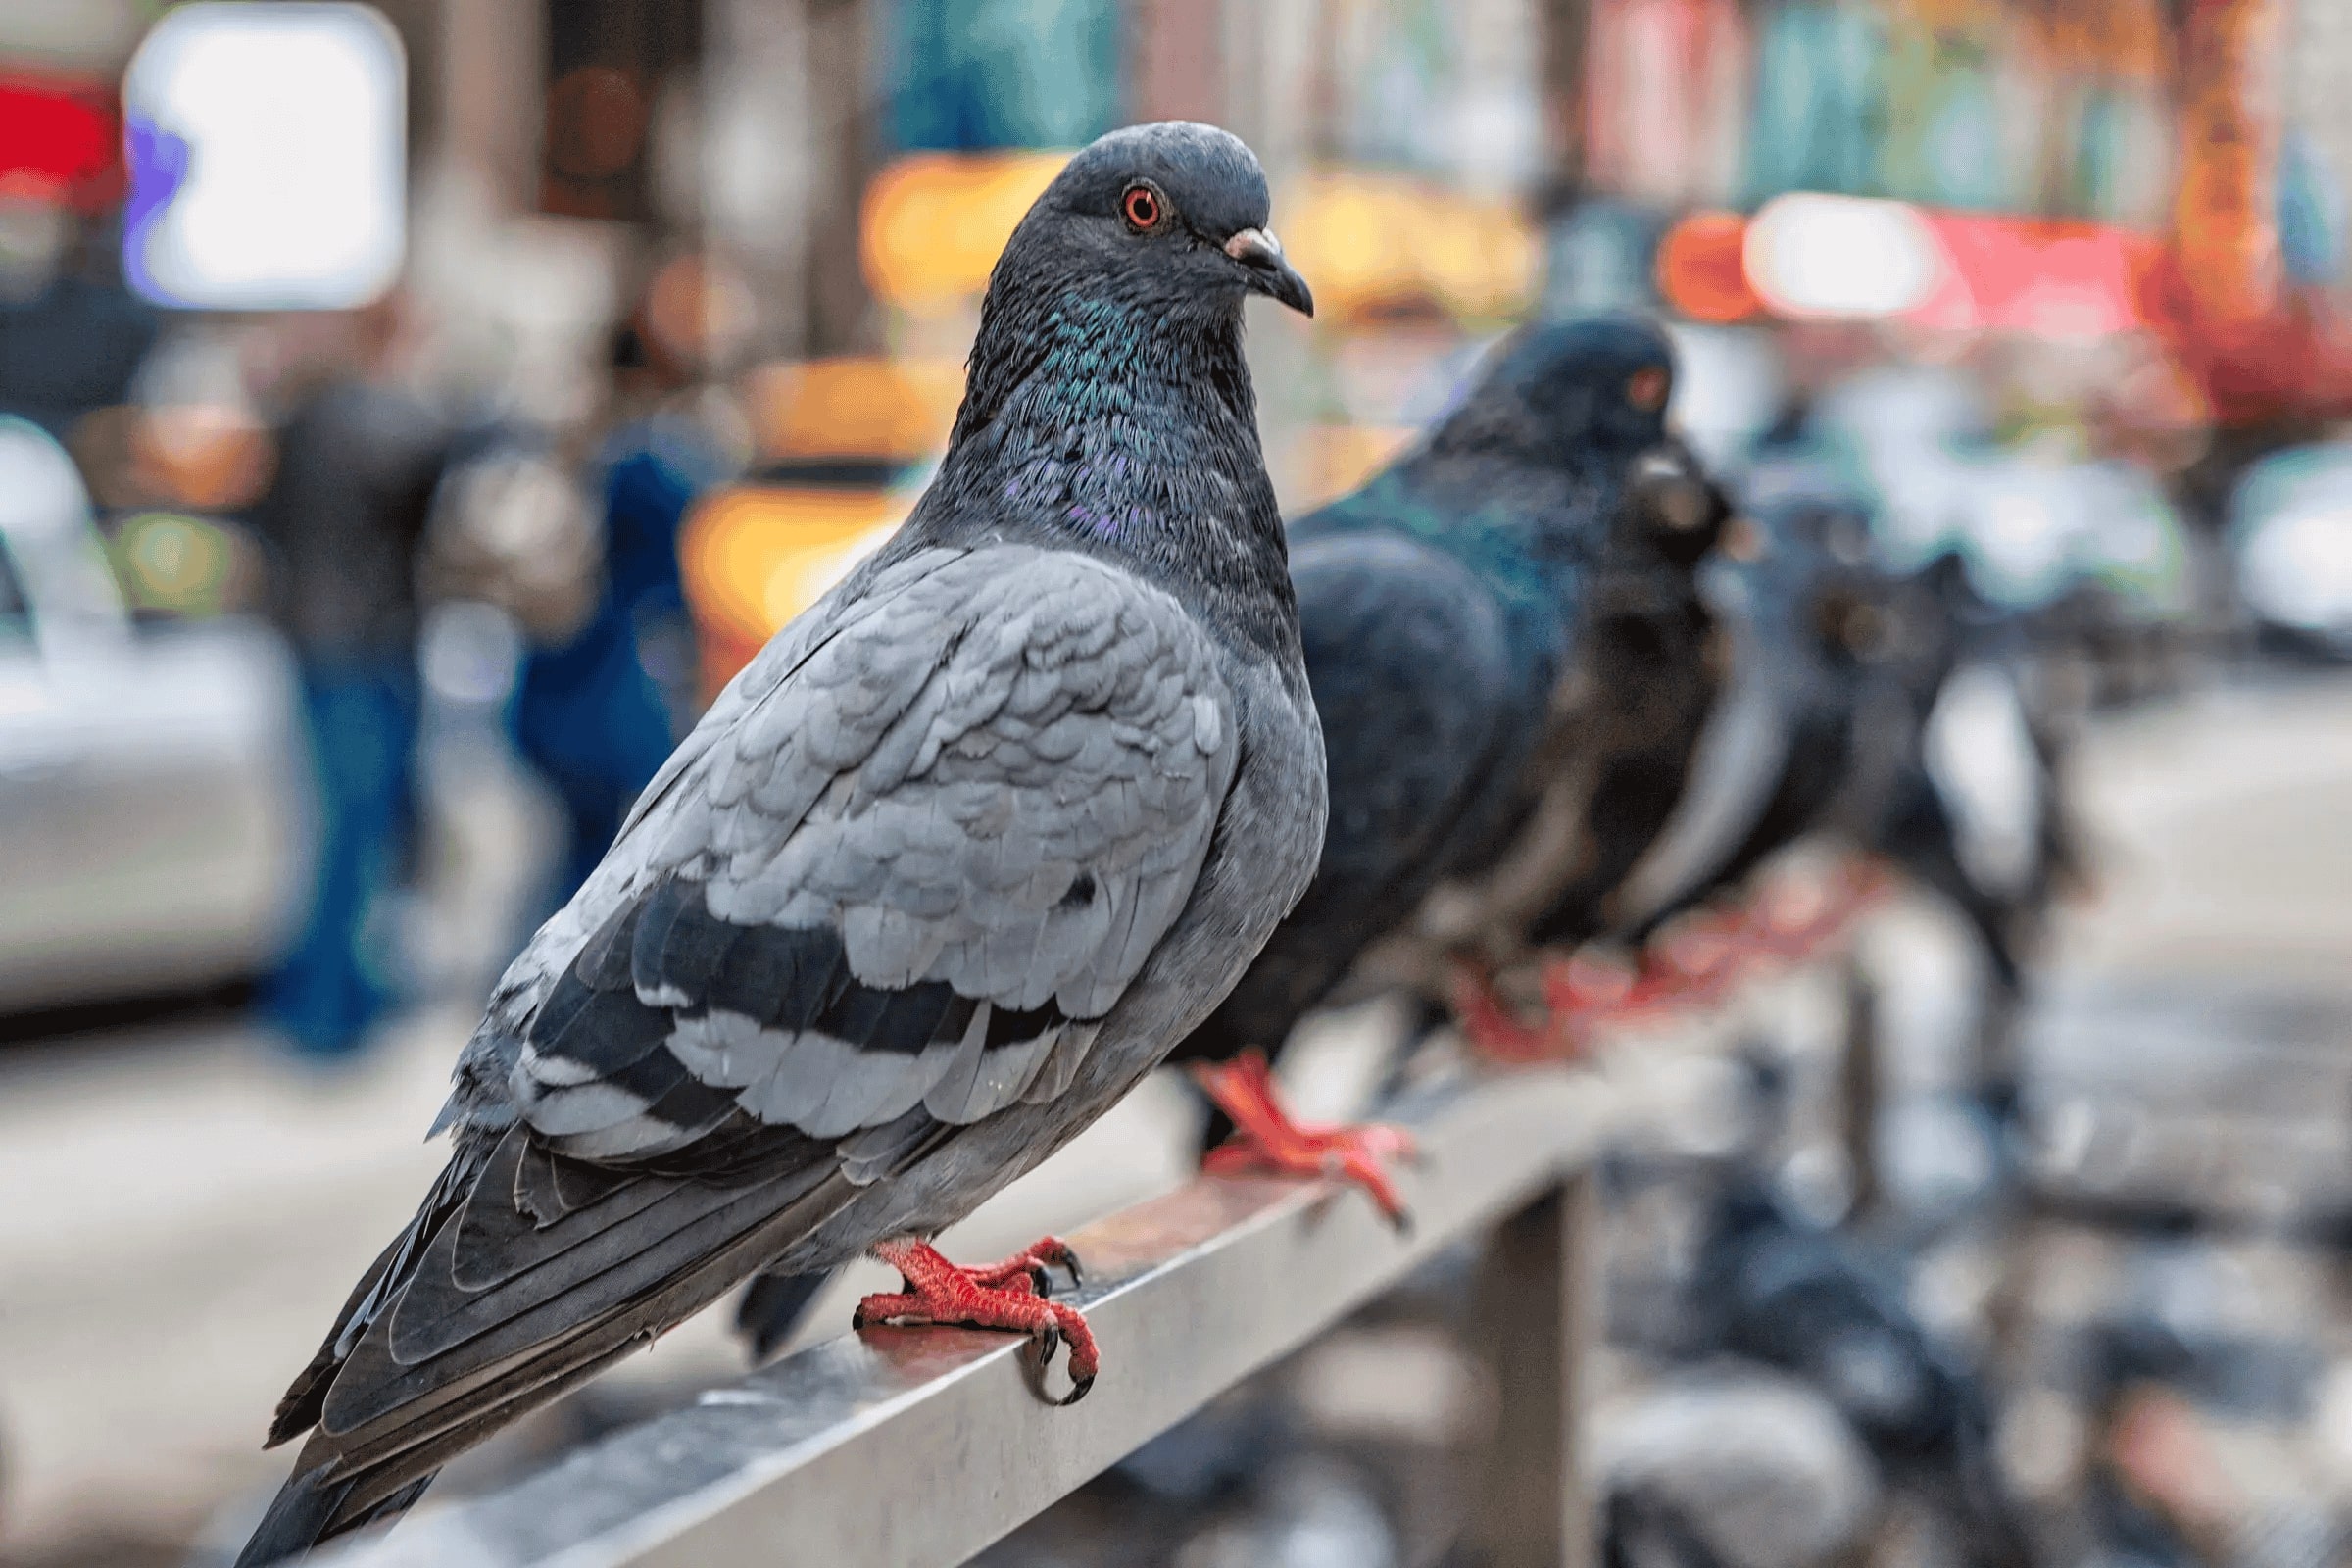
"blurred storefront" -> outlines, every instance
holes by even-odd
[[[674,404],[757,477],[689,519],[685,592],[703,635],[707,685],[826,579],[796,556],[839,564],[846,516],[861,540],[895,519],[943,431],[989,265],[1008,226],[1071,146],[1127,120],[1181,114],[1222,121],[1253,142],[1277,180],[1278,223],[1324,309],[1312,325],[1262,320],[1254,330],[1271,465],[1290,507],[1345,490],[1445,407],[1483,345],[1531,312],[1661,307],[1686,329],[1688,417],[1721,458],[1834,381],[1883,363],[1930,363],[1984,383],[1998,426],[2183,465],[2181,430],[2221,429],[2217,450],[2255,450],[2352,413],[2352,327],[2342,307],[2352,100],[2343,8],[2319,0],[388,0],[378,8],[404,54],[405,271],[417,379],[449,404],[503,408],[586,444],[612,394],[612,333],[625,321],[675,375]],[[0,298],[60,268],[97,279],[59,309],[84,354],[42,352],[39,311],[0,313],[0,399],[62,431],[120,404],[161,326],[185,327],[121,284],[122,213],[138,205],[139,155],[125,160],[121,77],[156,8],[47,1],[0,16]],[[130,507],[203,519],[236,505],[92,478]],[[2099,388],[2120,362],[2162,409],[2151,436]],[[129,453],[122,417],[94,419],[76,450]],[[298,365],[322,334],[281,323],[270,353]]]

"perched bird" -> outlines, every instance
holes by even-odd
[[[1674,356],[1661,330],[1634,318],[1608,317],[1528,327],[1501,346],[1463,404],[1403,458],[1358,491],[1296,521],[1290,530],[1307,664],[1330,760],[1332,815],[1315,883],[1226,1002],[1178,1050],[1244,1135],[1229,1160],[1306,1172],[1336,1166],[1363,1184],[1393,1216],[1402,1207],[1380,1163],[1404,1148],[1392,1129],[1299,1129],[1275,1102],[1265,1063],[1299,1020],[1350,980],[1405,980],[1426,997],[1445,997],[1454,957],[1503,962],[1533,946],[1581,934],[1622,857],[1615,835],[1643,827],[1622,797],[1673,785],[1659,765],[1705,698],[1685,690],[1706,636],[1689,576],[1723,522],[1717,495],[1665,429]]]
[[[1725,1353],[1783,1370],[1815,1387],[1851,1423],[1888,1478],[1935,1501],[1960,1529],[1969,1560],[1985,1568],[2008,1568],[2033,1561],[2020,1509],[1993,1451],[1996,1423],[1989,1382],[1966,1357],[1917,1319],[1894,1268],[1847,1236],[1791,1217],[1762,1182],[1735,1177],[1721,1192],[1693,1271],[1690,1295],[1702,1327],[1693,1353]]]
[[[2037,628],[1990,604],[1971,583],[1963,558],[1945,554],[1919,573],[1907,590],[1931,611],[1909,618],[1930,631],[1914,637],[1899,663],[1909,705],[1911,742],[1881,801],[1868,845],[1962,915],[1984,956],[1987,987],[1976,1041],[1981,1094],[1990,1108],[2005,1116],[2016,1099],[2015,1026],[2023,1006],[2027,962],[2038,946],[2058,894],[2088,882],[2087,861],[2064,793],[2064,742],[2057,723],[2035,699]]]
[[[1672,345],[1654,326],[1626,317],[1528,327],[1499,349],[1466,401],[1413,451],[1359,491],[1293,522],[1289,537],[1307,668],[1330,760],[1331,819],[1314,884],[1228,999],[1173,1054],[1208,1069],[1211,1098],[1255,1138],[1250,1151],[1285,1168],[1320,1173],[1328,1162],[1362,1184],[1394,1218],[1403,1207],[1382,1165],[1405,1147],[1393,1128],[1300,1129],[1276,1103],[1264,1057],[1348,977],[1369,947],[1405,929],[1440,882],[1504,861],[1577,732],[1556,708],[1579,643],[1582,599],[1604,564],[1621,566],[1657,548],[1629,537],[1652,527],[1676,531],[1678,517],[1625,516],[1635,464],[1664,441]],[[787,1340],[822,1280],[763,1275],[739,1304],[738,1328],[760,1357]]]
[[[239,1562],[269,1563],[409,1504],[444,1460],[654,1338],[765,1265],[817,1273],[868,1251],[900,1269],[907,1289],[862,1302],[859,1319],[959,1323],[1067,1339],[1078,1393],[1096,1375],[1096,1348],[1080,1314],[1038,1294],[1030,1277],[1068,1251],[1052,1239],[990,1270],[952,1266],[925,1240],[1045,1157],[1130,1089],[1221,998],[1310,879],[1324,825],[1323,770],[1277,511],[1261,458],[1240,329],[1250,292],[1309,312],[1311,296],[1267,230],[1268,187],[1248,148],[1212,127],[1172,122],[1114,131],[1075,156],[1016,227],[993,274],[950,448],[935,481],[891,542],[779,635],[728,688],[645,792],[609,856],[501,980],[439,1121],[455,1147],[415,1219],[370,1268],[276,1413],[271,1443],[316,1429]]]
[[[1741,539],[1709,564],[1708,598],[1733,628],[1733,674],[1713,713],[1672,822],[1626,884],[1624,940],[1638,949],[1668,921],[1709,898],[1737,888],[1771,856],[1818,832],[1839,833],[1852,843],[1867,838],[1883,814],[1898,769],[1917,745],[1918,719],[1906,698],[1898,656],[1910,621],[1891,577],[1870,560],[1869,511],[1819,472],[1784,463],[1756,472],[1743,490]]]

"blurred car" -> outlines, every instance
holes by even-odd
[[[0,1010],[16,1010],[211,986],[256,973],[273,961],[296,914],[309,868],[309,770],[298,730],[292,663],[273,631],[236,618],[135,628],[96,533],[77,470],[53,439],[26,421],[0,418]]]
[[[2352,444],[2324,444],[2278,452],[2251,466],[2231,494],[2226,534],[2241,601],[2263,642],[2276,650],[2332,661],[2352,660]]]

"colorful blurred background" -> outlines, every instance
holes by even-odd
[[[212,1562],[271,1465],[253,1451],[272,1391],[433,1158],[413,1144],[488,979],[603,851],[629,801],[716,688],[904,515],[944,444],[996,250],[1071,147],[1136,119],[1204,118],[1249,139],[1273,176],[1275,223],[1322,308],[1312,322],[1253,312],[1250,327],[1269,466],[1290,513],[1352,488],[1449,405],[1487,345],[1524,318],[1631,306],[1670,321],[1683,351],[1676,417],[1734,485],[1766,453],[1801,448],[1866,508],[1875,552],[1894,569],[1957,556],[1984,599],[2021,613],[2064,607],[2089,659],[2084,817],[2124,852],[2062,954],[2081,971],[2265,977],[2334,1000],[2352,953],[2337,874],[2352,867],[2352,5],[2342,0],[0,0],[0,1563]],[[2198,1114],[2273,1119],[2278,1139],[2352,1134],[2351,1040],[2328,1001],[2308,1053],[2323,1090],[2291,1106],[2215,1102],[2177,1054],[2145,1069],[2183,1104],[2131,1134],[2203,1151],[2169,1232],[2085,1230],[2053,1274],[2251,1307],[2245,1332],[2296,1353],[2283,1409],[2185,1417],[2194,1391],[2123,1431],[2175,1463],[2184,1559],[2086,1535],[2067,1561],[2340,1562],[2352,1490],[2352,1370],[2336,1240],[2297,1241],[2287,1277],[2199,1238],[2200,1180],[2233,1179]],[[2029,1402],[2015,1462],[2056,1508],[2082,1487],[2093,1420]],[[1305,1556],[1228,1531],[1185,1562],[1401,1562],[1342,1507]],[[2310,1475],[2283,1487],[2311,1530],[2240,1528],[2286,1462],[2213,1456],[2274,1426]],[[2265,1207],[2264,1247],[2352,1215],[2342,1167]],[[1173,1178],[1129,1128],[1087,1185],[1094,1207]],[[716,1337],[664,1352],[629,1409],[730,1365]],[[1888,1528],[1857,1561],[1943,1562],[1933,1535]],[[1895,965],[1933,995],[1947,971],[1897,941]],[[1032,1560],[1086,1561],[1083,1520]],[[1174,1089],[1133,1114],[1184,1121]]]

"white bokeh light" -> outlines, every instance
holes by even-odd
[[[405,68],[399,39],[378,12],[359,4],[207,2],[170,11],[148,34],[125,73],[122,101],[134,185],[124,239],[125,271],[138,292],[164,305],[214,309],[332,309],[362,305],[384,293],[400,270],[405,241]]]
[[[1898,315],[1924,305],[1944,275],[1946,266],[1942,248],[1929,222],[1914,209],[1901,203],[1824,194],[1794,193],[1768,201],[1748,225],[1742,260],[1750,286],[1769,308],[1784,316],[1874,318]]]

